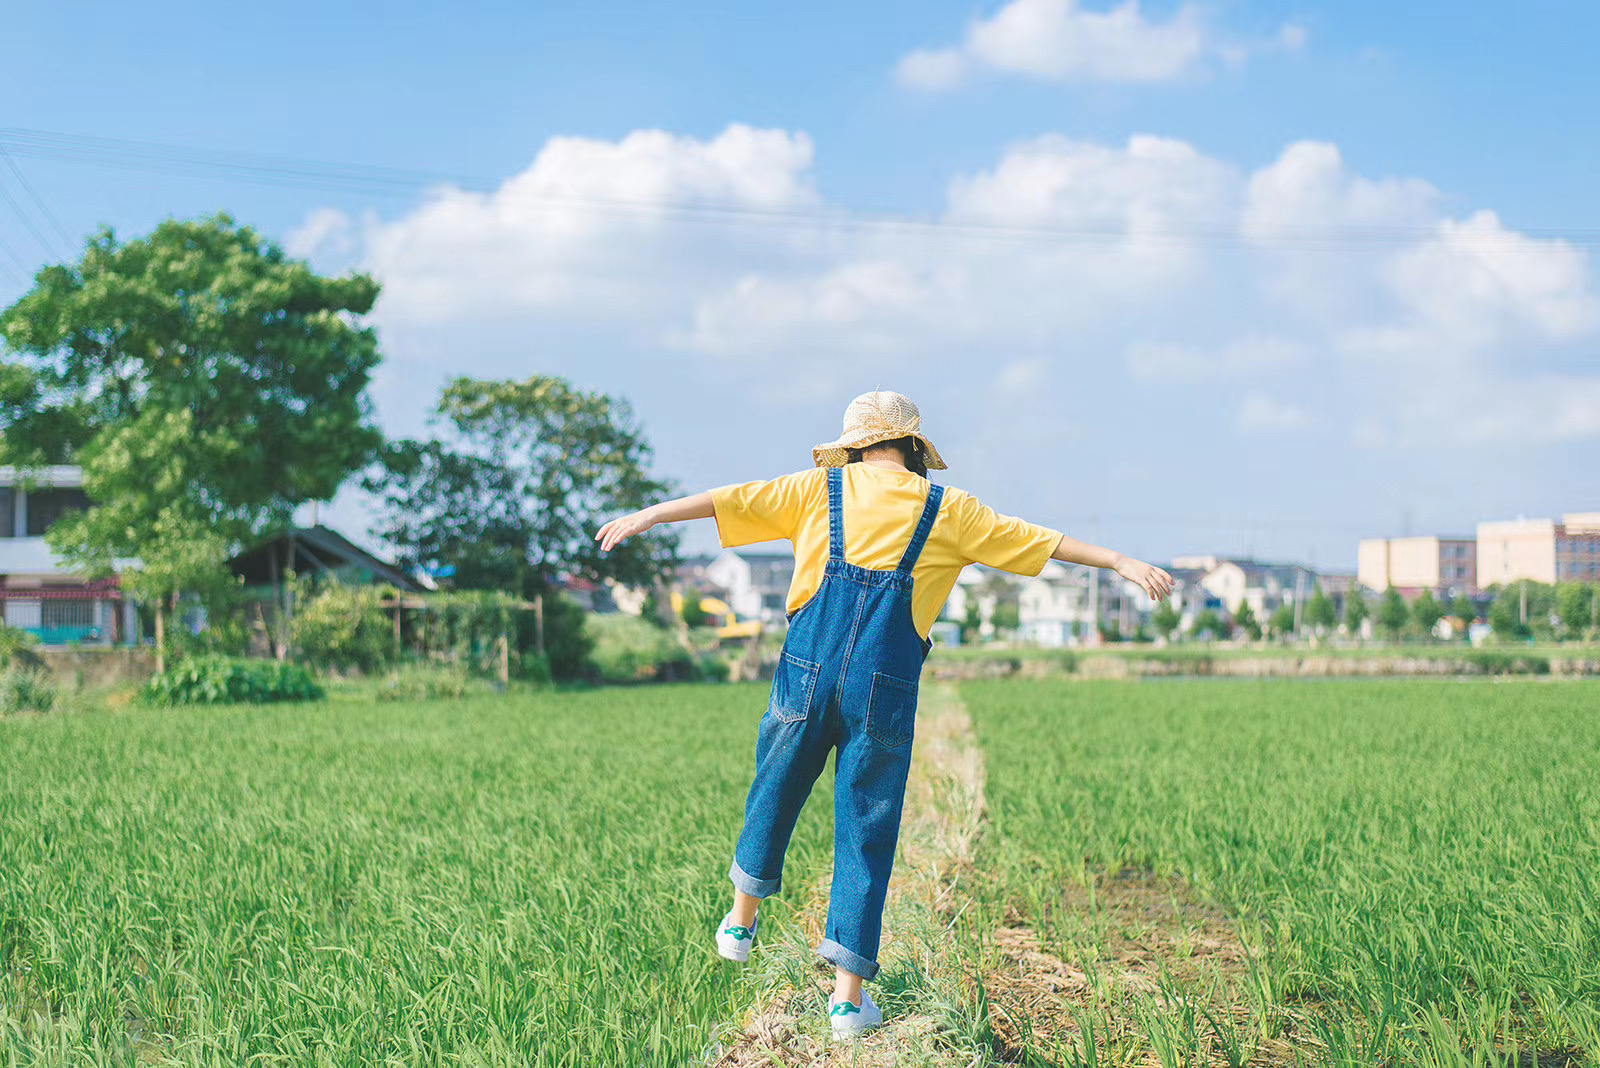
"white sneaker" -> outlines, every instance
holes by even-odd
[[[719,955],[726,959],[738,962],[747,962],[759,920],[759,913],[748,928],[733,924],[731,909],[721,921],[716,937]]]
[[[863,1032],[882,1025],[883,1019],[881,1011],[872,1000],[869,993],[863,987],[861,1004],[848,1001],[836,1001],[835,995],[829,994],[829,1014],[832,1033],[836,1036],[857,1036]]]

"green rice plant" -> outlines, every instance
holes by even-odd
[[[56,687],[49,675],[39,670],[18,666],[12,666],[0,671],[0,715],[47,712],[55,705]]]
[[[1172,945],[1152,943],[1176,979],[1214,1013],[1228,1001],[1249,1015],[1256,1042],[1305,1047],[1308,1063],[1466,1063],[1512,1048],[1545,1053],[1578,1047],[1597,1057],[1592,1020],[1600,1001],[1600,747],[1600,685],[1588,680],[1559,684],[1458,679],[1119,682],[974,682],[961,687],[986,754],[990,824],[979,855],[987,894],[1011,901],[1057,946],[1096,933],[1094,919],[1070,915],[1113,908],[1115,888],[1108,882],[1084,903],[1084,872],[1146,871],[1154,884],[1171,884],[1174,905],[1141,904],[1158,928],[1183,901],[1223,906],[1251,944],[1220,990]],[[1101,969],[1115,969],[1116,927],[1100,927]]]
[[[74,716],[0,720],[0,1065],[662,1065],[694,1062],[711,1044],[717,1026],[746,1008],[738,968],[716,956],[712,932],[732,896],[726,873],[741,821],[765,690],[757,684],[574,693],[535,692],[444,702],[329,702],[314,711],[282,705],[150,708],[133,715],[89,708]],[[783,900],[815,881],[831,851],[831,784],[825,775],[796,828],[780,894],[763,917],[761,943],[785,934]]]

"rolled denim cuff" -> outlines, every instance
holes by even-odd
[[[781,887],[781,874],[775,879],[759,879],[750,875],[740,868],[736,860],[732,863],[729,873],[729,877],[737,889],[753,897],[763,898],[776,894]]]
[[[878,964],[850,950],[832,939],[824,939],[816,948],[816,952],[824,959],[866,980],[874,979],[879,969]]]

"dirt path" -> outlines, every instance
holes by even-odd
[[[987,1062],[978,1016],[974,962],[964,956],[973,940],[956,935],[966,912],[962,881],[970,866],[983,815],[984,764],[966,712],[951,685],[924,684],[897,856],[886,903],[879,975],[869,987],[885,1015],[885,1025],[857,1041],[833,1040],[825,1014],[835,970],[811,950],[822,938],[832,871],[825,872],[809,892],[797,926],[785,941],[758,942],[748,967],[761,992],[752,1010],[723,1034],[713,1068],[742,1068],[746,1066],[887,1065],[968,1066]]]

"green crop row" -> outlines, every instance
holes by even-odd
[[[686,686],[640,691],[521,695],[447,702],[148,708],[0,722],[0,1064],[659,1065],[697,1056],[745,995],[711,939],[732,892],[726,873],[741,819],[765,693],[758,687]],[[785,883],[804,888],[827,858],[831,812],[825,780],[795,835]]]
[[[1600,715],[1600,685],[1344,680],[1136,684],[991,681],[963,686],[987,760],[990,816],[980,862],[993,901],[1015,904],[1059,955],[1098,978],[1083,1019],[1103,1037],[1132,1021],[1120,1054],[1173,1064],[1289,1048],[1310,1063],[1447,1065],[1500,1062],[1517,1051],[1600,1053]]]

